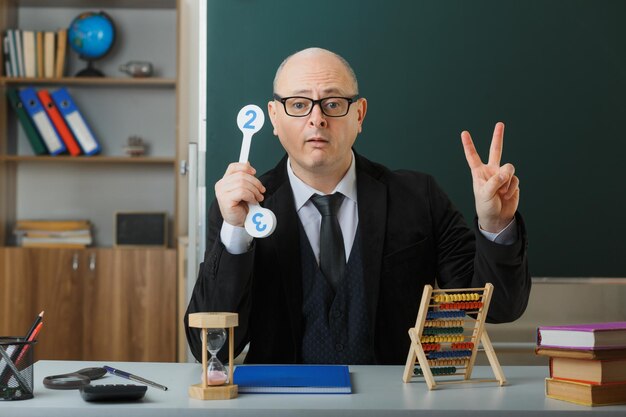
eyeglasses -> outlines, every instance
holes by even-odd
[[[348,112],[351,104],[357,101],[360,96],[356,95],[350,98],[346,97],[328,97],[318,100],[314,100],[310,98],[298,96],[287,97],[283,98],[276,94],[273,94],[274,99],[282,103],[284,107],[286,114],[293,117],[303,117],[307,116],[311,113],[314,106],[318,104],[323,114],[329,117],[340,117],[345,116]]]

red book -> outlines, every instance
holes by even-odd
[[[65,144],[69,152],[73,156],[77,156],[81,154],[81,150],[74,136],[56,106],[47,90],[42,89],[37,92],[37,94],[41,102],[53,124],[57,132]]]

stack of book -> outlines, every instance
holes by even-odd
[[[626,322],[609,322],[564,326],[544,326],[538,328],[536,354],[548,356],[550,361],[550,377],[546,379],[546,397],[557,399],[585,405],[606,405],[626,403]]]
[[[83,248],[92,243],[91,226],[89,221],[85,220],[18,220],[15,227],[14,232],[17,237],[17,242],[18,246],[29,247],[41,247],[74,248],[78,249]]]
[[[64,76],[65,70],[67,42],[67,29],[61,29],[57,31],[40,31],[13,29],[7,29],[3,37],[1,45],[4,62],[4,76],[9,77],[52,78],[59,78]]]

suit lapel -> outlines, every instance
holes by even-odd
[[[383,249],[384,245],[387,216],[387,187],[381,182],[377,180],[376,169],[370,165],[368,161],[359,156],[355,152],[357,165],[357,189],[359,222],[365,291],[367,299],[371,334],[374,335],[375,322],[379,290]]]
[[[280,275],[286,298],[289,314],[289,318],[296,346],[300,346],[302,339],[301,319],[302,311],[302,279],[298,217],[294,207],[294,197],[287,177],[285,163],[280,163],[276,168],[276,179],[269,184],[265,184],[268,190],[276,186],[275,191],[265,199],[263,206],[273,211],[277,220],[276,230],[268,239],[268,243],[273,247],[280,271]]]

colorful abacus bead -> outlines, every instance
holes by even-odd
[[[441,349],[441,345],[438,343],[424,343],[426,344],[422,344],[422,347],[425,352],[437,351]]]
[[[457,373],[456,372],[456,368],[454,367],[434,367],[430,369],[433,376],[449,375]],[[422,367],[415,367],[414,370],[414,375],[419,376],[423,376],[423,372],[421,368]]]
[[[474,345],[473,342],[463,342],[459,343],[452,343],[451,345],[451,349],[459,350],[460,349],[467,349],[472,350]]]
[[[471,356],[472,350],[447,350],[445,351],[439,351],[429,352],[427,356],[430,359],[455,358],[463,358]]]

